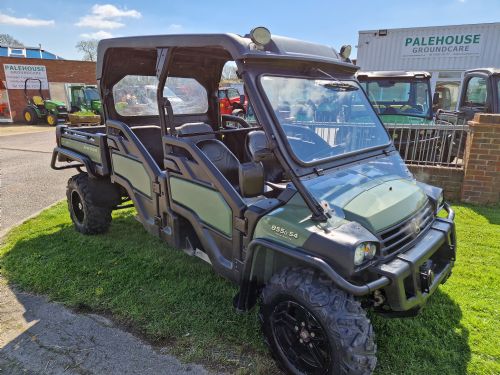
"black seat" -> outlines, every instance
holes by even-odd
[[[238,190],[239,180],[239,176],[238,174],[240,163],[237,158],[221,141],[217,140],[212,128],[208,124],[202,123],[188,123],[176,128],[177,134],[190,139],[204,152],[207,157],[235,188]]]
[[[151,125],[145,126],[135,126],[130,128],[139,139],[144,146],[161,169],[163,169],[163,149],[161,135],[161,129],[159,126]]]
[[[256,162],[261,162],[263,166],[265,176],[265,180],[271,182],[281,182],[283,179],[283,169],[274,155],[266,157],[264,160],[256,160],[255,155],[257,151],[267,148],[267,139],[264,131],[260,130],[249,132],[246,138],[246,146],[250,159]]]
[[[189,137],[190,140],[196,143],[202,140],[212,139],[216,139],[215,133],[210,125],[205,123],[199,122],[194,123],[186,123],[180,126],[176,127],[177,134],[183,137]]]

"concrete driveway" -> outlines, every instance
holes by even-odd
[[[181,364],[177,359],[167,354],[168,348],[154,348],[131,334],[122,330],[111,321],[101,316],[90,314],[78,314],[58,304],[49,302],[43,297],[20,292],[11,286],[0,276],[0,374],[72,374],[76,375],[105,374],[207,374],[202,366]],[[53,129],[37,128],[34,132],[29,129],[6,132],[0,125],[0,238],[10,227],[47,206],[64,198],[66,181],[76,171],[52,171],[49,166],[52,149],[55,143]]]
[[[55,171],[50,168],[52,150],[55,145],[55,137],[54,128],[41,128],[35,132],[20,134],[11,134],[11,129],[5,130],[0,127],[0,171],[1,175],[0,186],[0,237],[11,226],[44,208],[64,198],[66,183],[69,177],[77,172],[73,170]]]

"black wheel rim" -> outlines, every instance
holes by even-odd
[[[73,212],[76,220],[81,224],[84,220],[84,216],[83,203],[81,198],[77,191],[73,191],[71,195],[71,203]]]
[[[271,317],[271,326],[275,340],[281,351],[288,361],[301,372],[312,374],[323,374],[327,372],[330,367],[331,361],[331,353],[330,346],[326,332],[311,312],[297,302],[291,301],[283,301],[276,305]]]

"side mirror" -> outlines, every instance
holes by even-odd
[[[245,101],[245,95],[240,95],[240,97],[239,101],[241,105],[244,105]]]
[[[264,192],[264,172],[263,167],[261,163],[251,162],[240,164],[239,169],[239,184],[241,195],[244,197],[252,197],[260,195]]]
[[[439,104],[440,98],[440,93],[438,92],[434,92],[433,97],[433,104],[435,105]]]

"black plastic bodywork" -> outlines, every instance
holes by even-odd
[[[458,104],[456,110],[438,110],[436,114],[437,119],[449,123],[462,125],[473,119],[476,113],[489,113],[496,114],[500,113],[500,93],[498,89],[498,83],[500,79],[500,68],[479,68],[466,71],[461,86],[461,90],[459,96]],[[468,105],[466,102],[466,92],[469,81],[476,76],[486,80],[487,95],[486,106],[478,106]]]
[[[497,89],[497,80],[500,79],[500,69],[485,68],[479,69],[469,70],[465,72],[460,95],[459,102],[458,111],[464,113],[466,121],[473,119],[475,113],[493,113],[497,114],[500,113],[500,100],[499,98],[500,94]],[[473,77],[480,77],[485,79],[487,83],[487,102],[485,108],[469,107],[465,101],[466,91],[468,83]]]

